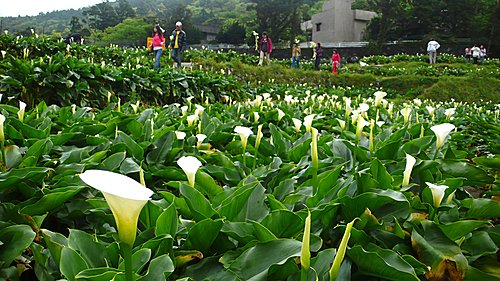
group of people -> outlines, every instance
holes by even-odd
[[[170,42],[169,44],[169,48],[171,51],[171,57],[176,64],[176,67],[180,67],[182,60],[182,52],[184,51],[186,44],[186,33],[182,29],[182,22],[176,22],[176,27],[172,32],[169,38]],[[154,65],[157,70],[161,67],[160,60],[166,42],[164,34],[165,30],[158,24],[155,24],[153,29],[152,42],[150,47],[154,55],[155,61]]]
[[[270,55],[273,49],[272,40],[268,36],[266,32],[263,32],[262,37],[258,43],[258,49],[260,54],[259,59],[258,65],[262,66],[265,57],[268,65],[270,64]],[[299,45],[300,41],[296,39],[292,47],[292,59],[291,68],[300,68],[301,49]],[[320,43],[315,43],[313,59],[315,60],[315,69],[320,71],[320,62],[323,55],[323,50]],[[337,50],[334,50],[330,62],[332,66],[332,73],[338,74],[338,70],[340,66],[340,62],[341,58]]]
[[[470,48],[469,47],[465,48],[465,58],[467,63],[470,63],[472,57],[473,61],[473,64],[479,64],[477,63],[483,64],[484,60],[487,55],[487,53],[486,48],[482,45],[481,44],[479,48],[475,45],[472,46],[474,47]]]
[[[470,48],[469,47],[465,48],[465,58],[467,63],[471,63],[471,57],[473,61],[473,64],[479,64],[477,63],[483,64],[485,57],[486,59],[487,53],[486,48],[482,45],[478,48],[476,44],[472,46],[474,47]],[[433,40],[431,40],[430,42],[429,40],[427,47],[427,51],[429,54],[429,60],[430,64],[435,64],[436,62],[436,57],[437,51],[440,47],[440,45],[437,41]]]

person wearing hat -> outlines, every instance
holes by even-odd
[[[300,69],[300,63],[301,49],[299,45],[300,41],[297,39],[296,39],[293,45],[292,50],[292,61],[291,68],[295,68],[295,66]]]
[[[176,67],[180,67],[181,66],[182,58],[182,53],[185,48],[186,37],[186,33],[182,30],[182,24],[179,20],[176,24],[176,28],[172,32],[171,36],[170,37],[170,43],[169,47],[170,47],[172,51],[171,56],[173,60],[177,63]]]

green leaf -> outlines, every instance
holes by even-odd
[[[463,281],[475,281],[479,280],[484,281],[498,281],[500,278],[500,273],[497,269],[496,273],[485,272],[473,267],[469,267],[467,271],[466,275]]]
[[[156,258],[151,261],[147,271],[146,275],[139,280],[145,281],[162,280],[166,280],[175,269],[174,265],[171,259],[168,254],[166,254]]]
[[[5,173],[0,173],[0,192],[4,189],[11,188],[15,188],[18,183],[30,181],[36,183],[41,183],[42,181],[52,169],[40,167],[29,167],[27,168],[23,168],[11,170]]]
[[[351,220],[359,216],[364,212],[366,208],[370,209],[377,218],[390,220],[394,217],[399,218],[406,218],[410,212],[410,204],[404,195],[400,192],[389,190],[373,190],[373,192],[366,192],[358,196],[352,198],[347,196],[342,197],[339,201],[343,204],[342,211],[346,220]]]
[[[280,239],[262,243],[258,243],[254,246],[248,249],[235,259],[224,263],[224,267],[227,268],[238,275],[238,277],[244,280],[251,280],[255,281],[260,280],[266,280],[269,269],[274,265],[281,265],[291,258],[300,256],[301,250],[301,242],[296,240]]]
[[[372,175],[374,179],[376,179],[379,184],[379,189],[390,189],[392,186],[392,182],[393,180],[391,176],[387,171],[385,167],[380,160],[376,159],[372,159],[370,169]]]
[[[185,184],[181,184],[180,189],[180,193],[185,200],[190,209],[193,216],[194,220],[199,221],[212,217],[218,213],[212,208],[210,201],[205,198],[201,192],[192,187]]]
[[[120,131],[119,136],[121,139],[125,144],[129,155],[133,156],[136,160],[140,162],[144,159],[144,149],[134,141],[131,137],[124,133]]]
[[[496,180],[482,169],[473,165],[469,164],[465,162],[450,160],[437,160],[441,165],[438,167],[444,172],[442,173],[447,174],[453,177],[461,177],[465,178],[464,184],[474,186],[478,185],[479,186],[487,184],[491,184]]]
[[[105,255],[106,253],[104,245],[100,243],[95,241],[94,237],[80,230],[70,229],[70,233],[68,239],[68,243],[69,247],[75,250],[80,253],[80,254],[91,268],[101,267],[106,265],[105,260]]]
[[[150,165],[157,163],[164,163],[167,159],[169,152],[172,150],[175,139],[175,135],[174,132],[169,132],[165,134],[159,139],[154,143],[155,147],[152,151],[147,154],[146,159],[146,160],[149,166]]]
[[[436,224],[430,221],[424,220],[421,223],[423,227],[424,235],[421,235],[414,229],[411,236],[413,249],[417,252],[420,261],[431,267],[431,271],[426,274],[427,279],[436,278],[438,280],[446,276],[450,276],[454,280],[461,280],[463,277],[467,269],[468,263],[461,250],[458,245],[449,239]]]
[[[474,218],[478,219],[491,218],[500,218],[500,201],[493,200],[489,199],[482,199],[484,198],[476,199],[469,198],[462,201],[462,208],[467,208],[468,210],[465,215],[465,218]]]
[[[469,263],[471,263],[479,258],[483,256],[490,255],[495,255],[499,249],[495,243],[486,232],[483,231],[473,232],[472,237],[465,240],[461,246],[462,250],[467,257]]]
[[[210,197],[213,197],[220,193],[224,191],[224,189],[216,183],[214,179],[208,174],[200,170],[196,173],[196,180],[195,178],[196,186],[198,187],[207,195]]]
[[[455,241],[463,237],[477,229],[486,225],[491,224],[487,221],[471,220],[463,220],[445,224],[438,224],[439,227],[443,232],[450,240]]]
[[[151,249],[147,248],[143,248],[133,253],[132,258],[132,270],[136,273],[140,273],[144,267],[149,261],[151,257]],[[125,269],[125,264],[123,260],[119,265],[119,269],[124,271]]]
[[[412,266],[408,263],[394,251],[388,249],[384,249],[370,243],[365,248],[360,245],[356,245],[347,251],[348,256],[358,267],[358,274],[373,276],[388,280],[393,280],[397,281],[402,280],[412,280],[417,281],[421,280],[417,276]]]
[[[21,209],[20,212],[31,216],[37,215],[41,215],[61,207],[69,200],[79,193],[84,187],[80,186],[81,187],[74,187],[62,188],[56,189],[52,192],[45,195],[40,199],[34,203],[27,206]]]
[[[36,235],[29,225],[13,225],[4,228],[0,230],[0,241],[2,242],[0,245],[0,267],[9,266],[12,261],[18,257],[30,246],[34,239]]]
[[[102,167],[104,170],[113,171],[119,169],[122,163],[125,159],[126,157],[126,153],[124,152],[118,152],[114,154],[105,159],[102,163]]]
[[[88,266],[84,259],[74,250],[68,247],[64,247],[61,252],[61,261],[59,265],[60,270],[63,276],[64,276],[70,281],[76,280],[75,277],[78,273],[88,268]]]
[[[224,268],[220,262],[218,257],[210,257],[204,259],[195,265],[189,266],[186,269],[186,275],[195,280],[206,280],[229,281],[242,280],[236,276],[236,274]]]
[[[499,169],[500,171],[500,158],[497,154],[494,158],[492,158],[485,156],[481,157],[477,157],[472,159],[474,162],[487,167],[492,168],[498,171]]]
[[[155,235],[158,236],[169,234],[173,237],[176,237],[178,222],[177,214],[175,206],[175,203],[171,203],[162,213],[158,218],[156,222]]]
[[[290,145],[285,142],[285,139],[283,135],[280,131],[274,124],[270,123],[269,125],[269,129],[273,139],[274,146],[276,150],[275,153],[282,157],[285,155]]]
[[[25,155],[21,164],[21,166],[26,167],[31,167],[35,166],[38,162],[38,160],[42,155],[47,154],[48,154],[51,149],[52,149],[53,145],[50,139],[46,138],[48,139],[43,139],[39,140],[29,147],[29,148]]]
[[[214,220],[209,219],[205,219],[197,223],[189,229],[188,236],[186,242],[186,247],[193,249],[199,250],[204,253],[207,253],[219,234],[224,222],[220,219]]]
[[[93,268],[82,271],[75,276],[76,281],[111,281],[109,280],[118,281],[125,281],[125,273],[116,269],[112,268],[104,267],[99,268]]]
[[[261,224],[272,232],[276,237],[281,238],[292,238],[296,235],[302,232],[304,222],[301,217],[294,213],[288,210],[279,210],[272,212],[262,220]]]

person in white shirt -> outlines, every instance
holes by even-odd
[[[478,61],[480,57],[481,52],[480,48],[475,45],[471,48],[472,53],[473,61],[474,64],[478,64]]]
[[[429,41],[427,47],[427,51],[429,54],[429,58],[430,64],[435,64],[436,62],[437,51],[440,47],[440,44],[436,41],[432,39]]]

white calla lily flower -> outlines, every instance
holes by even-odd
[[[302,126],[302,121],[298,119],[294,118],[292,118],[292,122],[293,121],[296,132],[300,132],[300,130]]]
[[[304,121],[303,123],[306,129],[306,132],[310,132],[312,127],[312,123],[314,118],[316,115],[317,114],[309,114],[311,115],[307,115],[304,119]]]
[[[79,177],[87,184],[96,189],[102,192],[113,214],[117,227],[119,236],[121,241],[131,246],[134,244],[136,235],[138,218],[141,211],[144,206],[153,194],[153,191],[145,187],[136,181],[126,176],[108,171],[96,170],[87,170]]]
[[[446,189],[449,187],[445,185],[437,185],[427,182],[426,183],[427,185],[430,189],[432,193],[433,199],[434,207],[439,207],[444,197]]]
[[[248,137],[253,134],[252,130],[250,128],[242,126],[236,126],[234,130],[235,133],[239,134],[244,151],[245,150],[247,145]]]
[[[360,140],[363,129],[363,127],[364,127],[370,124],[369,122],[365,121],[363,117],[362,116],[358,116],[356,131],[356,142],[358,143]]]
[[[416,160],[412,155],[406,154],[406,165],[405,169],[403,173],[403,179],[402,186],[404,187],[409,185],[410,178],[413,167],[415,165],[416,161]]]
[[[456,111],[456,108],[449,108],[445,110],[446,121],[447,120],[451,120],[452,114],[453,116]]]
[[[410,107],[406,107],[402,109],[401,109],[400,113],[403,115],[404,121],[405,124],[409,122],[410,118],[410,116],[412,109]]]
[[[282,110],[278,108],[277,110],[278,114],[278,121],[282,121],[281,120],[285,115],[285,114]]]
[[[192,156],[183,156],[177,160],[177,163],[182,170],[183,170],[187,177],[190,186],[194,188],[196,174],[198,169],[202,166],[202,164],[196,157]]]
[[[187,119],[188,126],[190,126],[194,125],[194,124],[199,118],[199,116],[195,114],[193,115],[187,116],[186,121]]]
[[[18,117],[21,122],[25,121],[24,120],[25,109],[27,105],[25,105],[27,104],[21,101],[19,101],[19,109],[17,113]]]
[[[197,134],[196,136],[198,144],[199,143],[203,143],[203,141],[208,137],[204,134]]]
[[[382,91],[378,91],[374,93],[375,98],[374,102],[374,106],[377,107],[380,105],[384,97],[387,96],[387,93]]]
[[[258,123],[258,121],[260,118],[259,113],[257,112],[253,112],[254,122],[254,123]]]
[[[182,116],[186,116],[187,114],[188,108],[190,107],[186,106],[182,106],[181,109]]]
[[[345,130],[346,126],[346,122],[343,120],[337,118],[337,120],[339,123],[340,128],[343,130]]]
[[[0,114],[0,142],[3,143],[4,143],[5,139],[4,130],[4,123],[6,119],[4,115],[2,114]]]
[[[443,146],[444,143],[446,139],[450,132],[455,129],[455,125],[448,123],[444,123],[442,124],[433,126],[431,129],[435,134],[436,136],[436,151]]]
[[[186,136],[186,133],[181,131],[177,131],[173,132],[175,133],[177,139],[180,140],[184,140]]]

